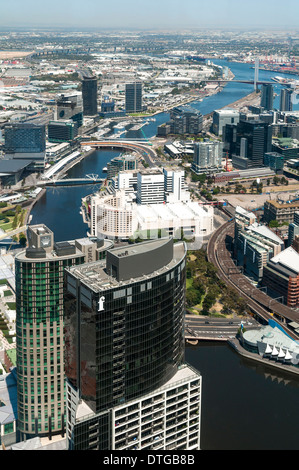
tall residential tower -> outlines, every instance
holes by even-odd
[[[127,246],[107,251],[106,261],[86,264],[70,268],[66,271],[65,286],[65,330],[67,393],[67,436],[68,448],[72,450],[199,449],[200,431],[201,375],[184,362],[185,265],[186,247],[184,242],[173,243],[173,239],[165,238]]]
[[[28,249],[17,254],[15,259],[16,277],[16,324],[18,411],[18,427],[22,441],[35,436],[45,436],[50,437],[55,434],[64,433],[65,425],[65,387],[64,364],[64,330],[63,285],[64,268],[102,258],[105,254],[107,246],[112,247],[112,242],[101,240],[82,239],[66,242],[54,242],[54,233],[44,225],[28,226]]]

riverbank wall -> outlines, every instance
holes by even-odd
[[[251,353],[244,348],[242,346],[237,338],[232,339],[227,339],[227,343],[235,352],[243,357],[252,361],[260,363],[271,368],[278,369],[286,373],[293,374],[299,377],[299,368],[288,364],[278,363],[273,360],[261,357],[257,354]]]

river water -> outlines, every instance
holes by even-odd
[[[299,379],[286,375],[253,362],[248,361],[239,356],[227,344],[203,343],[196,347],[187,347],[185,356],[187,362],[199,370],[203,377],[202,390],[201,446],[202,450],[299,450],[298,424],[299,420]],[[31,224],[44,223],[54,232],[55,240],[59,241],[78,238],[86,235],[87,226],[83,223],[80,211],[81,198],[95,191],[98,186],[87,185],[62,188],[48,188],[45,195],[33,207]],[[201,102],[195,102],[191,105],[200,110],[202,114],[206,114],[229,104],[247,95],[253,90],[253,86],[248,84],[230,83],[220,93],[206,98]],[[102,169],[119,151],[96,151],[69,171],[69,177],[78,177],[93,173],[104,176]],[[237,79],[253,79],[254,71],[248,64],[234,63],[218,60],[214,60],[216,64],[229,67]],[[148,139],[156,134],[157,126],[169,120],[169,114],[162,113],[156,116],[156,121],[144,126],[143,131]],[[260,80],[268,80],[277,75],[298,79],[298,76],[286,75],[275,72],[260,71],[259,76]],[[281,86],[273,83],[275,92],[279,94]],[[274,102],[275,107],[279,108],[279,95]],[[139,131],[133,137],[143,136]],[[297,104],[293,109],[299,109]]]

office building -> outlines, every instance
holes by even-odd
[[[94,116],[98,115],[97,97],[98,91],[98,84],[96,76],[88,77],[90,76],[84,76],[82,82],[82,87],[83,109],[83,116]]]
[[[223,146],[223,142],[213,141],[206,141],[202,142],[198,142],[194,143],[194,154],[192,166],[192,170],[197,174],[207,173],[211,173],[217,171],[222,168]]]
[[[272,151],[272,129],[269,124],[261,121],[241,121],[237,124],[236,135],[236,155],[246,160],[249,168],[258,167],[262,167],[263,165],[264,154]]]
[[[234,237],[235,241],[238,239],[239,232],[246,229],[248,227],[257,222],[257,218],[255,214],[252,212],[247,210],[240,206],[236,206],[235,213],[235,233]],[[236,247],[236,243],[235,243],[235,247]]]
[[[223,127],[222,136],[223,146],[223,150],[230,158],[231,156],[236,154],[237,136],[237,128],[236,124],[227,124]]]
[[[299,252],[299,233],[297,236],[296,234],[293,240],[292,246],[298,254]]]
[[[119,172],[124,171],[132,171],[137,169],[137,158],[135,155],[129,154],[126,154],[115,157],[111,161],[107,163],[107,179],[110,180],[116,176]]]
[[[289,137],[290,138],[279,138],[274,141],[272,147],[272,151],[280,154],[283,155],[285,161],[292,159],[297,159],[299,156],[299,146],[298,141],[294,139]]]
[[[283,303],[287,304],[289,307],[296,308],[299,306],[299,254],[293,247],[289,247],[271,259],[264,268],[262,283],[262,285],[268,288],[268,292],[273,296],[282,297]]]
[[[105,96],[102,102],[101,103],[101,113],[113,113],[115,108],[115,104],[114,100],[109,97],[110,96]]]
[[[284,165],[284,156],[276,152],[268,152],[264,154],[264,165],[277,172],[282,172]]]
[[[213,116],[213,126],[212,124],[214,134],[218,136],[223,136],[224,128],[227,124],[232,124],[236,125],[239,121],[240,115],[239,111],[233,109],[225,108],[226,109],[222,109],[214,111]]]
[[[291,246],[292,246],[295,239],[299,234],[299,211],[295,211],[294,214],[294,218],[293,222],[289,224],[288,235],[288,245]]]
[[[283,202],[272,201],[268,200],[270,201],[265,201],[264,208],[264,221],[268,224],[271,220],[275,220],[279,223],[285,222],[290,224],[294,222],[295,212],[299,210],[299,201],[287,202],[283,203]]]
[[[199,110],[187,105],[183,105],[171,109],[170,114],[170,119],[171,133],[178,134],[185,134],[183,133],[192,134],[197,134],[202,131],[203,121],[203,117]]]
[[[237,252],[237,261],[238,265],[243,267],[245,274],[259,282],[261,281],[263,274],[263,268],[272,257],[280,253],[284,248],[284,243],[274,232],[264,225],[255,222],[251,225],[245,227],[237,232],[238,235],[236,240],[235,240]]]
[[[190,193],[187,185],[185,181],[185,171],[177,169],[163,167],[164,181],[164,198],[165,202],[169,203],[186,202],[190,200]]]
[[[59,94],[56,101],[56,120],[68,120],[70,119],[76,123],[79,129],[83,123],[83,108],[82,93],[74,92],[66,94]]]
[[[53,143],[70,142],[76,138],[78,134],[78,128],[77,123],[71,120],[59,121],[50,121],[48,125],[48,141]]]
[[[46,139],[46,134],[45,125],[40,125],[23,122],[10,124],[5,126],[5,138],[4,151],[6,159],[23,160],[31,160],[31,164],[30,169],[43,169],[45,161]]]
[[[122,190],[134,200],[136,200],[137,183],[137,179],[138,171],[132,171],[126,170],[128,171],[122,171],[118,172],[118,174],[112,178],[111,185],[111,191],[114,195],[115,194],[117,190]]]
[[[125,89],[125,107],[126,113],[137,113],[142,111],[143,110],[142,99],[142,83],[140,82],[136,82],[132,83],[126,84]]]
[[[137,204],[160,204],[164,202],[164,175],[162,171],[158,170],[153,170],[149,171],[139,171],[137,175]]]
[[[280,111],[292,111],[293,108],[292,103],[292,95],[294,91],[293,89],[283,88],[280,93]]]
[[[55,434],[63,434],[65,430],[65,395],[64,356],[64,331],[63,280],[65,267],[99,259],[105,257],[106,249],[112,246],[112,241],[83,239],[66,242],[54,242],[53,232],[43,225],[28,226],[28,248],[15,256],[16,284],[16,329],[18,408],[18,429],[22,441],[37,436],[50,438]]]
[[[273,109],[273,85],[269,84],[262,84],[261,89],[261,107],[265,108],[264,109],[269,111]]]
[[[67,269],[65,280],[65,356],[67,387],[67,436],[68,448],[72,450],[150,450],[199,449],[200,442],[201,388],[201,375],[184,362],[184,336],[186,248],[184,242],[173,243],[173,239],[159,239],[129,246],[108,250],[106,261],[85,264]]]

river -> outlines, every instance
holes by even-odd
[[[299,380],[291,376],[285,376],[274,369],[268,369],[262,365],[244,359],[238,355],[226,344],[202,343],[198,347],[186,347],[186,361],[200,371],[203,377],[202,390],[201,446],[202,450],[299,450],[298,432],[299,412]],[[32,219],[31,224],[44,223],[54,232],[56,242],[85,236],[87,227],[83,222],[80,213],[81,198],[97,189],[88,185],[62,188],[48,188],[45,195],[37,202],[32,211]],[[206,98],[201,102],[192,103],[202,114],[206,114],[229,104],[249,94],[253,89],[252,85],[236,83],[229,83],[220,93]],[[71,178],[93,173],[103,176],[102,169],[119,151],[96,151],[70,170],[68,174]],[[248,64],[234,63],[215,59],[214,63],[229,67],[237,79],[253,79],[254,71]],[[144,134],[149,138],[156,135],[157,126],[168,120],[169,116],[166,112],[156,116],[156,120],[143,127]],[[285,76],[281,73],[260,71],[259,76],[260,80],[269,80],[276,75]],[[281,86],[273,83],[275,92],[279,94]],[[274,101],[275,107],[279,108],[279,96]],[[299,78],[296,76],[284,75],[288,78]],[[298,104],[293,109],[299,109]]]

